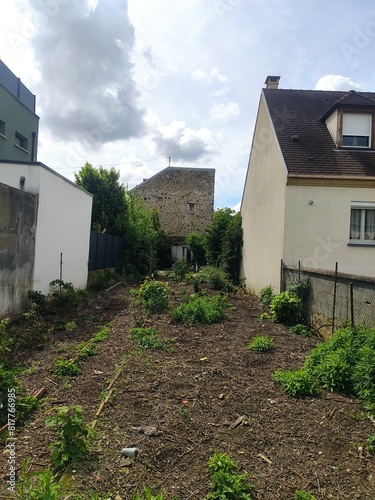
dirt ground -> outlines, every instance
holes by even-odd
[[[122,284],[84,301],[75,307],[64,307],[59,312],[62,322],[74,321],[77,327],[72,331],[50,332],[50,344],[45,349],[29,352],[21,359],[28,368],[21,380],[31,393],[46,387],[43,403],[26,426],[17,431],[17,461],[19,469],[24,458],[31,458],[31,472],[49,465],[49,446],[56,438],[52,429],[45,429],[45,417],[51,409],[64,405],[83,405],[86,421],[93,422],[105,389],[119,371],[112,396],[96,423],[97,439],[91,456],[84,462],[74,464],[71,473],[71,486],[77,492],[111,493],[113,499],[130,499],[146,485],[156,492],[163,492],[166,500],[204,499],[209,490],[210,479],[206,469],[207,460],[216,452],[228,454],[238,464],[240,473],[247,473],[249,482],[254,484],[253,497],[262,500],[293,499],[296,490],[308,490],[319,499],[375,499],[375,458],[360,449],[369,434],[375,434],[375,427],[358,402],[342,395],[324,392],[318,398],[294,399],[286,396],[271,378],[276,369],[293,369],[301,366],[305,357],[320,339],[292,335],[287,326],[263,322],[258,318],[263,310],[257,299],[239,290],[229,298],[233,308],[227,310],[225,321],[219,324],[186,326],[173,324],[169,314],[152,315],[147,326],[157,327],[160,337],[176,339],[167,350],[139,349],[136,341],[130,339],[129,331],[133,324],[129,285]],[[68,357],[79,343],[90,338],[109,320],[113,324],[109,337],[99,345],[99,354],[86,360],[81,374],[69,380],[72,386],[52,374],[53,358]],[[256,353],[245,348],[256,335],[268,335],[274,339],[275,349],[269,353]],[[121,458],[121,448],[136,446],[140,452],[134,460]],[[0,467],[5,487],[8,455],[5,449],[0,455]],[[174,303],[186,295],[186,287],[175,285]],[[45,316],[45,321],[55,321],[53,317]],[[194,291],[187,286],[188,295]]]

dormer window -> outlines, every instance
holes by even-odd
[[[343,113],[342,142],[342,147],[368,148],[371,147],[371,129],[372,115],[364,113]]]

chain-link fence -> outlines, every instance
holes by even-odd
[[[323,329],[327,332],[347,323],[355,325],[363,324],[367,327],[375,327],[375,279],[365,277],[349,275],[339,272],[339,263],[334,271],[328,271],[316,269],[307,269],[299,267],[282,265],[282,284],[284,291],[290,283],[309,280],[309,288],[302,302],[304,319],[317,329]]]

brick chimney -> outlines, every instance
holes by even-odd
[[[280,76],[267,76],[265,83],[267,89],[278,89],[279,84]]]

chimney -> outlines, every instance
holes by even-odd
[[[280,76],[267,76],[265,83],[267,89],[278,89],[279,84]]]

